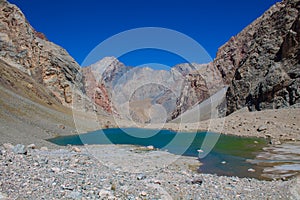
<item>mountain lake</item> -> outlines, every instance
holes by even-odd
[[[96,131],[84,134],[59,137],[48,139],[48,141],[62,146],[71,145],[99,145],[104,144],[148,146],[152,146],[162,151],[167,151],[173,154],[187,156],[197,157],[202,164],[197,171],[200,173],[205,173],[221,175],[254,178],[262,180],[282,179],[286,179],[300,173],[300,143],[288,143],[281,145],[269,145],[268,140],[261,138],[242,137],[206,132],[187,133],[168,130],[140,129],[141,128],[111,128]]]

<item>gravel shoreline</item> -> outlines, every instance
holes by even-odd
[[[70,147],[54,150],[25,148],[21,145],[14,146],[6,145],[0,147],[0,199],[252,199],[299,199],[299,179],[294,179],[287,181],[261,181],[253,179],[232,177],[225,177],[213,175],[195,173],[191,168],[198,163],[197,159],[188,157],[180,157],[161,151],[146,151],[137,147],[126,145],[113,145]]]
[[[177,123],[155,124],[147,125],[147,128],[154,128],[152,129],[163,128],[168,129],[176,131],[193,132],[201,130],[205,131],[210,130],[208,131],[229,135],[249,137],[256,137],[269,138],[275,143],[287,141],[300,141],[300,108],[287,108],[289,109],[268,110],[253,112],[249,112],[247,109],[243,109],[228,116],[223,118],[212,119],[195,123]],[[140,125],[140,127],[144,127],[146,125]]]

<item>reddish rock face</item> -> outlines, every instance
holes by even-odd
[[[102,108],[108,113],[112,113],[113,112],[113,108],[112,107],[111,102],[108,91],[107,92],[106,88],[104,84],[99,84],[96,89],[94,96],[92,99],[95,101],[96,105],[98,105]]]
[[[209,98],[209,90],[205,81],[201,74],[197,73],[193,72],[195,73],[188,74],[184,83],[183,91],[182,91],[181,95],[177,101],[177,104],[176,109],[172,114],[172,119],[176,118],[181,114],[194,106],[200,103],[206,99]]]
[[[35,36],[43,40],[49,41],[48,40],[45,35],[44,33],[35,31]]]
[[[95,77],[95,73],[92,72],[91,67],[86,67],[82,69],[84,83],[84,87],[86,94],[92,101],[94,103],[104,110],[104,111],[108,113],[112,113],[113,112],[113,108],[111,102],[110,95],[106,88],[106,87],[102,82],[101,84],[101,80],[97,81]]]

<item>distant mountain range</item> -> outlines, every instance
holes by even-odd
[[[1,73],[0,82],[1,86],[17,94],[54,109],[61,106],[70,109],[75,102],[91,102],[80,108],[89,111],[93,110],[102,115],[115,115],[121,118],[134,120],[139,123],[159,122],[164,119],[172,120],[203,102],[222,89],[227,88],[226,97],[218,105],[219,116],[228,115],[246,106],[251,111],[282,108],[299,105],[300,101],[300,23],[299,18],[300,0],[285,0],[273,6],[260,17],[220,48],[213,62],[206,64],[180,64],[167,71],[160,70],[156,71],[146,67],[142,68],[128,67],[113,57],[107,57],[90,66],[82,68],[76,62],[63,48],[51,42],[41,33],[35,31],[26,19],[20,9],[5,0],[0,0],[0,61]],[[160,119],[151,117],[151,112],[159,112]],[[165,110],[162,114],[161,109]]]

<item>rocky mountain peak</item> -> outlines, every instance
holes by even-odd
[[[110,57],[105,57],[101,59],[95,63],[89,66],[95,71],[99,71],[98,70],[103,73],[103,71],[104,71],[109,67],[116,67],[120,65],[123,65],[118,59],[112,56]]]
[[[107,85],[108,86],[112,87],[114,85],[113,80],[119,78],[118,74],[120,75],[128,70],[128,67],[127,67],[116,58],[112,56],[110,57],[105,57],[97,62],[93,64],[90,66],[91,70],[97,81],[101,81],[102,78],[103,80]]]

